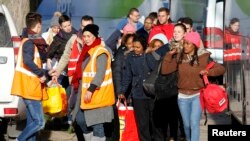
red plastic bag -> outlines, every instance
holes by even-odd
[[[117,103],[118,113],[119,117],[120,129],[120,140],[118,141],[139,141],[138,131],[137,130],[137,126],[134,114],[134,111],[132,106],[127,106],[126,101],[125,99],[124,102],[125,105],[121,105],[121,100],[119,99]]]

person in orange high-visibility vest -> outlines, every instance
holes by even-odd
[[[55,77],[59,77],[59,75],[63,72],[66,67],[68,67],[68,76],[70,84],[74,73],[76,68],[76,64],[81,52],[82,48],[82,47],[84,44],[82,38],[82,31],[86,25],[87,26],[89,24],[93,24],[94,20],[93,17],[92,17],[88,15],[84,15],[81,19],[81,23],[80,28],[76,36],[75,33],[69,40],[66,45],[63,54],[60,59],[55,69],[53,69],[49,72],[54,78],[52,79],[58,79]],[[74,122],[75,120],[75,118],[76,112],[70,112],[73,110],[75,103],[76,96],[75,96],[77,92],[75,92],[72,88],[69,100],[69,104],[68,105],[69,107],[68,116],[71,118],[67,120]],[[80,121],[76,121],[76,124],[73,124],[76,135],[78,140],[83,140],[83,134],[82,130],[84,130],[84,127],[81,126]]]
[[[111,66],[111,56],[109,51],[101,44],[101,40],[98,36],[99,27],[94,24],[88,24],[83,30],[83,39],[85,44],[83,47],[81,54],[77,63],[76,70],[73,75],[72,82],[73,87],[78,90],[79,97],[76,102],[76,106],[80,107],[80,110],[77,112],[76,119],[78,122],[78,118],[82,118],[86,126],[92,128],[92,130],[88,129],[84,131],[84,137],[86,141],[90,141],[94,140],[105,141],[106,137],[104,131],[104,123],[111,122],[114,117],[113,104],[114,106],[115,100],[114,89],[113,84]],[[77,116],[80,114],[85,116]]]
[[[42,100],[49,99],[45,90],[44,83],[46,79],[45,74],[42,69],[42,64],[38,49],[32,41],[34,39],[38,39],[42,38],[40,35],[42,27],[41,20],[41,15],[37,13],[28,13],[26,17],[26,22],[28,33],[28,38],[24,38],[21,43],[19,50],[17,62],[12,87],[11,94],[22,97],[23,101],[26,106],[26,111],[27,123],[25,128],[22,132],[17,138],[18,141],[24,141],[29,140],[36,141],[36,133],[44,127],[45,123],[43,110],[41,102]]]

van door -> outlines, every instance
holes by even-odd
[[[0,47],[0,98],[0,102],[10,102],[12,101],[11,90],[14,73],[14,53],[13,48],[4,47]]]
[[[5,15],[2,13],[0,13],[0,56],[0,103],[5,102],[10,102],[14,99],[12,95],[11,97],[11,90],[14,73],[14,64],[15,66],[14,57],[14,53],[13,44],[11,40],[10,28],[6,19]]]

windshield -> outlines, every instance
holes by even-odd
[[[3,47],[10,47],[12,46],[11,37],[7,21],[5,17],[1,12],[0,15],[0,48]]]

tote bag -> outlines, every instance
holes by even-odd
[[[62,117],[67,115],[67,109],[68,105],[66,92],[64,88],[59,84],[56,82],[52,82],[52,83],[46,90],[49,98],[46,100],[42,101],[42,103],[43,109],[45,114],[55,117]]]
[[[117,105],[118,111],[119,120],[120,128],[120,140],[118,141],[139,141],[138,131],[137,130],[137,126],[134,113],[134,110],[132,106],[127,106],[126,100],[124,100],[124,105],[121,104],[121,99],[118,99]]]

